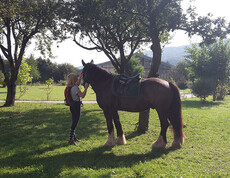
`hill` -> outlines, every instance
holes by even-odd
[[[167,62],[171,64],[172,65],[174,65],[178,62],[182,60],[184,60],[184,56],[186,55],[185,49],[187,48],[185,47],[192,47],[188,45],[183,45],[185,46],[171,47],[165,47],[163,50],[162,56],[162,60],[163,62]],[[145,51],[144,54],[150,57],[152,57],[152,51]]]

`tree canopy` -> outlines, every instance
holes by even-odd
[[[127,65],[134,52],[138,47],[143,40],[144,35],[141,30],[141,25],[139,21],[137,16],[130,13],[135,8],[135,4],[131,1],[126,1],[120,0],[116,1],[112,0],[103,1],[85,0],[77,0],[71,2],[69,6],[72,11],[66,19],[70,22],[66,25],[70,28],[67,29],[74,35],[74,40],[76,44],[86,49],[90,50],[94,50],[103,51],[110,60],[118,73],[128,73]],[[81,43],[82,39],[89,39],[85,44]],[[80,37],[76,36],[79,31],[80,33]],[[87,45],[89,41],[90,45]]]
[[[102,0],[98,1],[94,0],[73,0],[75,1],[70,1],[66,4],[69,14],[63,16],[66,20],[67,30],[71,32],[77,45],[89,50],[94,50],[103,51],[111,61],[118,73],[124,73],[127,69],[127,65],[134,52],[143,44],[148,45],[153,52],[152,66],[148,77],[156,76],[161,62],[162,44],[166,43],[170,38],[170,32],[177,30],[183,30],[187,32],[188,36],[192,36],[196,34],[202,37],[202,43],[213,43],[217,37],[221,39],[225,38],[230,31],[227,23],[224,18],[218,18],[214,19],[211,14],[203,17],[196,14],[196,8],[191,6],[184,13],[181,4],[182,0],[116,0]],[[119,62],[118,58],[122,58]]]

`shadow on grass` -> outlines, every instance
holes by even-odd
[[[68,169],[78,168],[93,169],[110,168],[129,167],[144,161],[158,158],[163,155],[166,155],[174,150],[170,148],[165,150],[153,150],[147,153],[136,154],[118,155],[111,151],[113,148],[96,147],[88,151],[87,148],[77,151],[78,146],[74,151],[70,152],[72,145],[69,150],[67,146],[69,130],[71,123],[71,116],[67,107],[57,104],[58,107],[52,107],[52,105],[47,105],[47,108],[40,108],[39,105],[34,105],[38,107],[33,107],[26,112],[17,110],[2,112],[0,118],[0,128],[1,132],[0,136],[1,152],[6,154],[5,156],[1,153],[0,168],[23,169],[27,167],[34,167],[34,171],[19,171],[13,174],[5,173],[4,176],[11,177],[17,176],[18,177],[58,177],[62,171],[63,167],[68,167]],[[106,122],[102,110],[94,107],[90,108],[85,107],[82,111],[82,116],[77,131],[79,138],[87,140],[92,135],[102,135],[101,130],[105,130],[103,136],[107,136]],[[141,135],[137,132],[132,132],[128,137],[128,139]],[[59,149],[65,149],[65,151],[57,152],[55,151]],[[42,165],[42,169],[35,169],[41,167]]]
[[[141,133],[137,131],[132,131],[134,132],[129,132],[131,133],[127,132],[125,137],[126,137],[127,140],[134,138],[143,134],[144,134],[146,133]]]
[[[20,173],[16,175],[18,176],[25,177],[29,176],[38,175],[51,177],[55,177],[59,176],[63,167],[68,167],[68,169],[80,168],[97,170],[105,168],[109,169],[117,168],[130,167],[141,162],[147,161],[161,157],[162,155],[166,155],[175,150],[170,148],[165,150],[153,150],[145,154],[131,154],[119,156],[114,154],[113,152],[109,152],[112,148],[99,147],[94,149],[90,151],[75,151],[68,153],[60,154],[53,156],[43,157],[39,157],[35,156],[51,151],[60,147],[64,147],[64,145],[52,145],[48,148],[37,151],[27,152],[20,152],[9,157],[5,159],[1,160],[1,167],[23,168],[22,169],[28,166],[32,165],[36,167],[43,166],[42,173],[34,171],[34,172],[28,174],[26,173]]]

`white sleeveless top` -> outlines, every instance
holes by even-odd
[[[81,99],[77,94],[79,91],[80,93],[80,90],[78,86],[76,85],[74,85],[71,89],[71,96],[74,101],[81,101]]]

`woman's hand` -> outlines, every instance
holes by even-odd
[[[81,91],[77,93],[78,96],[84,98],[87,92],[88,86],[89,88],[89,83],[85,83],[85,87],[84,85],[85,88],[83,92],[81,92]]]
[[[89,83],[85,83],[85,86],[84,86],[86,90],[89,86]]]
[[[79,76],[80,78],[80,80],[83,76],[83,72],[81,72]]]

